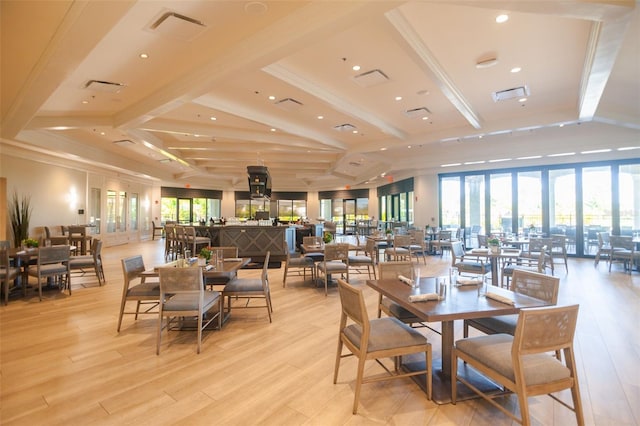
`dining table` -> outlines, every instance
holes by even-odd
[[[451,285],[446,277],[421,277],[417,286],[408,285],[400,279],[392,278],[366,281],[368,286],[407,310],[423,321],[430,323],[441,322],[440,359],[433,358],[433,400],[439,404],[451,403],[451,355],[454,342],[454,324],[456,320],[471,319],[512,314],[516,314],[523,308],[539,307],[549,305],[545,301],[494,286],[488,286],[487,297],[480,294],[478,285]],[[473,384],[486,391],[500,391],[494,384],[465,366],[460,366],[458,370]],[[445,297],[434,300],[415,302],[410,301],[411,295],[439,294],[440,283],[445,286]],[[424,368],[424,360],[413,361],[409,358],[402,366],[411,370]],[[476,393],[460,385],[458,399],[462,400],[474,397]],[[511,301],[508,303],[492,299],[492,295]],[[418,384],[424,385],[421,381],[417,380]]]

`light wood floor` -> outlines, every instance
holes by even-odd
[[[273,323],[269,324],[265,309],[236,310],[222,331],[205,332],[202,353],[197,356],[194,332],[175,332],[164,338],[160,357],[155,354],[156,316],[135,320],[126,315],[121,333],[115,333],[122,286],[121,257],[143,254],[147,268],[162,262],[163,240],[158,240],[103,249],[107,284],[99,288],[94,275],[73,279],[73,295],[47,291],[41,303],[33,291],[26,300],[15,295],[0,311],[1,398],[0,421],[2,425],[200,424],[207,425],[348,425],[371,424],[413,425],[512,425],[504,415],[479,399],[441,407],[425,399],[424,393],[410,379],[364,385],[358,415],[351,415],[355,372],[353,358],[343,362],[337,386],[332,381],[339,315],[339,298],[334,287],[325,298],[323,288],[314,288],[300,278],[290,278],[286,289],[282,289],[282,269],[269,271],[274,306]],[[640,347],[639,316],[640,274],[627,275],[617,265],[610,275],[605,262],[595,269],[592,260],[570,260],[568,275],[561,267],[555,273],[561,277],[559,304],[580,303],[576,346],[581,391],[587,425],[640,425]],[[575,425],[574,414],[545,396],[530,400],[534,425]],[[429,257],[427,266],[422,265],[422,276],[443,273],[451,258]],[[365,275],[352,277],[352,282],[365,288],[370,317],[375,315],[376,294],[365,285]],[[428,331],[435,355],[439,356],[439,337]],[[505,404],[514,407],[514,396],[503,397]],[[258,271],[240,271],[241,276],[257,275]],[[461,323],[456,323],[456,334],[461,334]],[[369,371],[379,369],[373,362]]]

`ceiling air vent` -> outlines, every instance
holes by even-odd
[[[424,107],[419,107],[417,108],[409,109],[405,111],[404,112],[405,115],[410,118],[419,118],[428,117],[431,113],[431,112],[428,108]]]
[[[494,102],[503,101],[516,98],[515,99],[524,97],[529,96],[530,93],[528,87],[526,86],[522,86],[505,90],[494,92],[492,93],[492,97]]]
[[[379,69],[376,69],[359,74],[353,77],[354,81],[359,85],[363,87],[372,87],[389,81],[388,76],[384,72]]]
[[[334,127],[335,130],[343,132],[352,132],[357,129],[356,128],[355,126],[351,124],[346,123],[344,124],[338,125]]]
[[[175,12],[167,11],[149,25],[148,29],[154,32],[169,36],[183,40],[188,41],[192,40],[203,32],[206,28],[203,22],[195,19]]]
[[[112,93],[118,93],[127,86],[123,85],[125,84],[106,81],[96,80],[90,80],[86,82],[84,87],[87,89],[96,91]]]
[[[302,103],[294,99],[290,98],[284,98],[273,103],[277,106],[285,110],[290,111],[298,111],[303,105]]]

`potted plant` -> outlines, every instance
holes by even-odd
[[[28,239],[29,225],[32,209],[30,205],[30,196],[22,196],[22,198],[18,197],[17,192],[14,192],[9,208],[9,216],[14,239],[14,247],[20,247],[22,242]]]
[[[501,241],[497,238],[493,237],[487,240],[487,242],[490,250],[495,253],[499,252],[500,242]]]
[[[202,248],[199,253],[199,257],[202,258],[204,258],[207,263],[211,258],[212,254],[212,247],[208,246],[203,248]]]
[[[331,243],[333,240],[333,235],[329,232],[324,232],[323,239],[324,243],[327,244]]]
[[[40,245],[39,244],[38,240],[32,239],[33,238],[28,238],[22,241],[23,246],[27,247],[28,248],[36,248]]]

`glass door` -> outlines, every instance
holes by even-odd
[[[184,199],[180,198],[178,201],[178,223],[183,224],[191,224],[192,220],[191,212],[192,200],[190,199]]]
[[[612,228],[612,214],[611,167],[609,166],[583,168],[582,177],[582,208],[583,230],[583,253],[586,255],[595,255],[598,249],[598,245],[597,232],[611,232]]]
[[[128,242],[127,226],[128,226],[127,220],[128,216],[127,195],[126,191],[107,190],[106,234],[105,238],[108,245],[120,244]]]
[[[343,218],[344,226],[344,234],[348,235],[352,235],[356,234],[356,199],[345,199],[343,202],[344,206],[343,208],[344,214]]]

